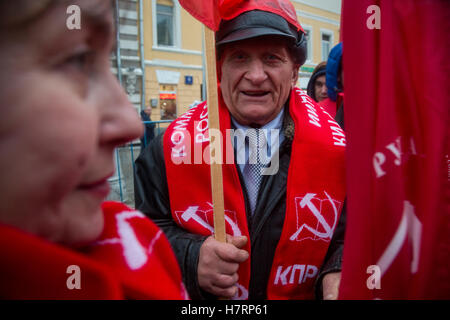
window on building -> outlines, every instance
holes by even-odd
[[[177,96],[176,91],[176,85],[160,85],[159,98],[160,106],[160,110],[161,120],[168,120],[177,118],[177,107],[176,100]]]
[[[312,29],[309,27],[302,26],[305,32],[305,36],[307,41],[307,52],[306,61],[308,62],[312,62],[313,57],[312,48]]]
[[[173,3],[164,0],[164,4],[159,2],[156,4],[157,26],[157,44],[163,46],[174,46],[174,8]]]
[[[326,33],[322,33],[321,45],[322,49],[322,61],[326,61],[328,58],[329,53],[331,49],[332,42],[331,35]]]

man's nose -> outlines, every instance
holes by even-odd
[[[247,68],[248,68],[245,75],[245,78],[249,80],[253,83],[257,84],[263,82],[266,78],[267,80],[267,75],[264,69],[264,65],[263,62],[258,59],[252,59],[248,64]]]
[[[327,95],[327,88],[325,84],[323,86],[322,84],[321,91],[322,96],[323,95]]]

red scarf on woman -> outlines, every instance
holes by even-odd
[[[0,225],[0,299],[121,299],[125,298],[136,299],[186,299],[187,295],[182,282],[181,273],[169,243],[160,229],[140,212],[132,210],[120,203],[106,201],[103,205],[105,225],[102,235],[97,241],[77,251],[49,242],[6,225]]]
[[[344,155],[345,137],[343,131],[329,115],[301,90],[294,88],[290,94],[289,112],[295,124],[295,133],[292,145],[292,151],[287,183],[286,216],[280,240],[276,249],[267,290],[267,298],[272,299],[306,299],[314,297],[313,290],[314,281],[322,264],[339,217],[345,195],[344,174]],[[213,217],[210,174],[209,138],[206,103],[202,103],[181,116],[170,125],[164,136],[164,152],[172,215],[176,223],[191,232],[210,236],[213,232]],[[220,131],[223,138],[223,175],[226,230],[228,234],[249,236],[242,189],[234,160],[234,152],[228,130],[230,127],[230,116],[224,102],[220,99]],[[247,299],[250,277],[250,258],[240,265],[237,299]],[[245,248],[250,254],[250,240]]]

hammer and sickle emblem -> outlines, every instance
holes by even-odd
[[[298,229],[289,239],[294,242],[303,229],[306,229],[316,236],[323,239],[331,239],[333,233],[336,226],[338,213],[336,206],[333,199],[324,191],[324,192],[332,206],[334,213],[334,222],[332,228],[328,223],[317,208],[311,201],[316,194],[312,193],[307,193],[302,199],[300,203],[300,207],[303,208],[307,207],[316,218],[325,231],[326,232],[320,232],[319,230],[315,229],[304,223]]]
[[[181,218],[184,222],[188,222],[191,220],[195,221],[198,224],[209,231],[212,234],[214,234],[214,227],[208,223],[205,219],[200,216],[197,212],[201,212],[206,213],[213,210],[203,211],[199,210],[199,206],[189,206],[187,210],[186,210],[181,214]],[[224,216],[226,223],[231,227],[233,236],[241,236],[242,232],[236,222],[231,219],[227,214]],[[225,213],[231,214],[233,213],[229,210],[225,210]]]

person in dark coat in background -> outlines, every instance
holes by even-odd
[[[326,61],[323,61],[316,66],[308,83],[307,88],[307,93],[315,102],[320,102],[328,98],[327,92],[326,81]]]
[[[144,147],[148,146],[153,139],[155,134],[154,133],[155,124],[153,123],[144,123],[145,131],[144,135],[140,138],[141,142],[141,152],[146,148]],[[152,110],[151,107],[146,108],[140,112],[141,120],[147,122],[151,121],[151,114]]]

